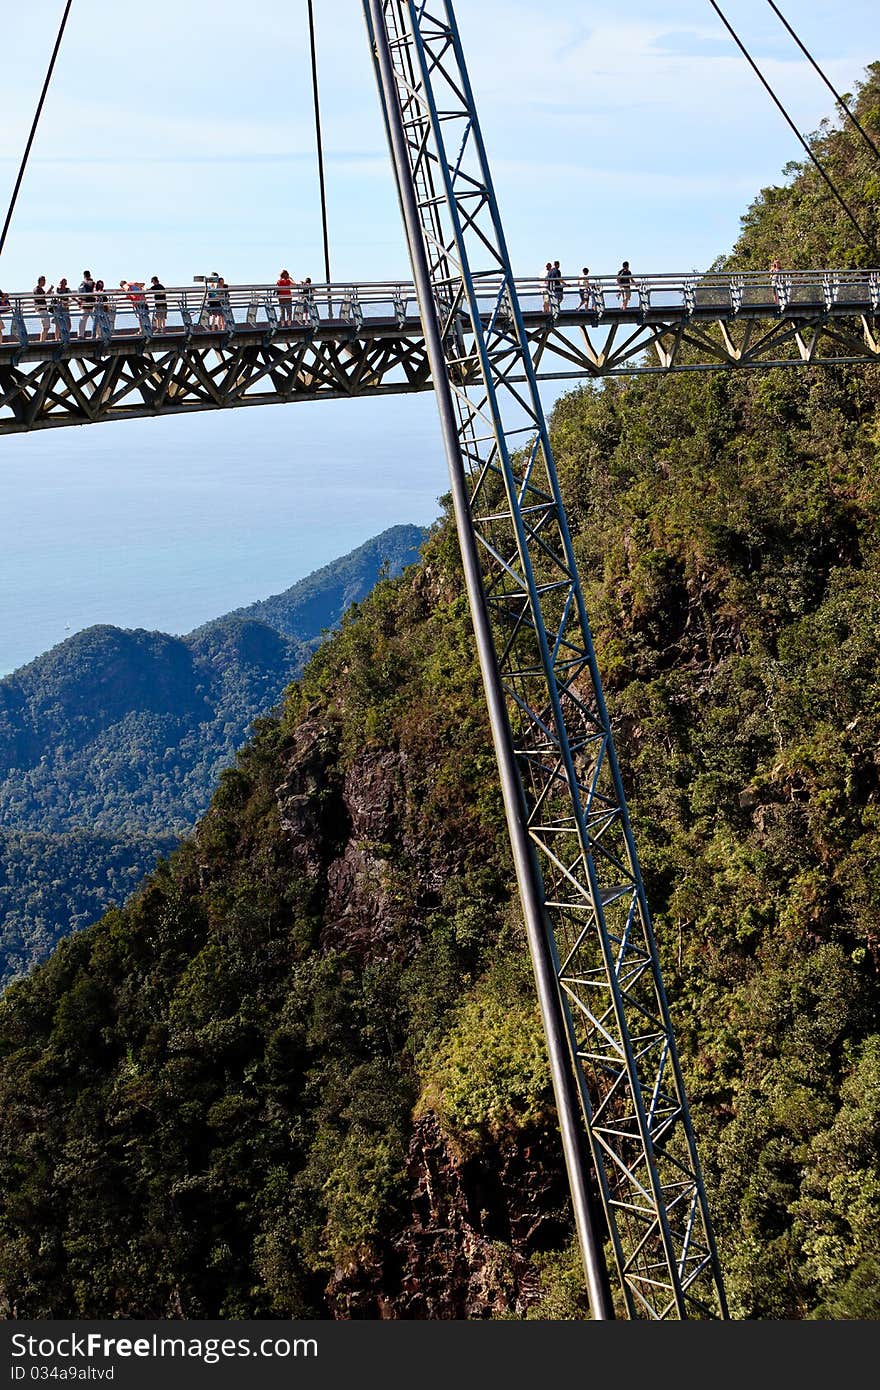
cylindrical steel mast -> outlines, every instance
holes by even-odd
[[[591,1163],[628,1316],[653,1318],[726,1315],[725,1297],[646,897],[548,432],[452,4],[445,0],[364,0],[451,476],[456,518],[524,915],[544,1022],[578,1229],[594,1317],[612,1316],[589,1170]]]
[[[407,152],[407,147],[387,41],[373,42],[386,123],[439,413],[450,478],[456,524],[516,872],[547,1040],[554,1091],[593,1317],[600,1319],[614,1318],[614,1311],[601,1243],[602,1217],[591,1194],[588,1177],[588,1163],[578,1095],[570,1065],[568,1040],[544,918],[543,888],[534,849],[528,837],[522,791],[483,589],[477,546],[470,521],[466,475],[454,405],[447,375],[439,316],[435,302]],[[373,35],[386,33],[379,0],[368,0],[368,15]]]

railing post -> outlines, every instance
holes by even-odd
[[[12,322],[21,347],[27,347],[29,340],[29,336],[24,315],[21,306],[20,299],[15,299],[14,304],[12,318]]]

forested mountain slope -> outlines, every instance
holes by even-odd
[[[253,619],[266,624],[275,631],[299,641],[314,642],[324,631],[335,627],[349,607],[365,598],[381,574],[392,577],[400,573],[405,566],[418,560],[418,553],[427,533],[414,525],[398,525],[369,540],[355,550],[307,576],[286,591],[232,612],[226,617]]]
[[[230,763],[255,717],[271,709],[320,641],[323,631],[336,625],[349,605],[365,597],[383,571],[394,575],[417,558],[424,532],[413,526],[396,526],[272,598],[214,620],[185,637],[99,626],[80,632],[0,682],[0,985],[44,954],[58,937],[95,919],[110,904],[124,900],[161,853],[168,850],[205,810],[222,769]]]
[[[454,538],[447,524],[430,541],[423,564],[380,586],[292,686],[280,717],[263,720],[193,835],[126,906],[70,940],[0,1002],[0,1297],[17,1316],[571,1316],[583,1307],[533,988],[511,882],[493,763]],[[880,743],[880,371],[863,368],[616,381],[563,398],[551,424],[641,850],[734,1314],[753,1318],[880,1317]],[[818,200],[813,173],[793,169],[789,187],[765,191],[747,215],[735,262],[859,260],[830,199]],[[867,219],[876,203],[872,172],[849,134],[828,130],[819,139],[849,198]],[[873,69],[858,101],[861,118],[880,136],[880,69]]]

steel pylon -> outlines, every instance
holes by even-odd
[[[557,1106],[593,1317],[614,1317],[602,1246],[611,1243],[625,1315],[640,1318],[727,1317],[724,1289],[659,962],[601,682],[544,415],[453,6],[446,0],[363,0],[450,469],[455,512],[524,916],[547,1036]]]

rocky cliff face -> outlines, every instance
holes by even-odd
[[[415,1125],[406,1162],[407,1192],[405,1223],[378,1259],[336,1270],[327,1289],[328,1305],[336,1317],[483,1319],[524,1315],[541,1301],[541,1279],[531,1257],[559,1247],[569,1229],[568,1197],[559,1157],[559,1138],[552,1128],[524,1133],[486,1146],[477,1157],[462,1157],[448,1141],[434,1112],[427,1112]]]
[[[436,1113],[428,1108],[413,1123],[405,1159],[403,1191],[396,1229],[375,1249],[334,1269],[325,1291],[326,1308],[335,1318],[485,1318],[524,1314],[541,1299],[541,1281],[530,1257],[558,1248],[568,1238],[570,1221],[560,1142],[554,1123],[512,1132],[466,1153],[448,1138]],[[343,952],[361,968],[380,968],[390,954],[406,958],[418,950],[423,924],[441,899],[444,877],[454,866],[437,864],[430,844],[421,841],[407,808],[414,795],[403,751],[361,751],[339,778],[332,728],[313,715],[296,728],[285,779],[277,789],[280,820],[296,874],[322,884],[323,918],[318,939],[322,950]],[[416,868],[405,901],[397,893],[388,851],[392,844]]]

